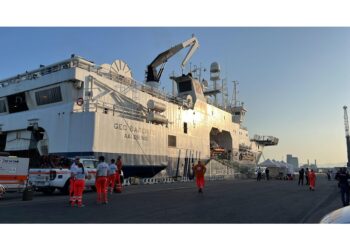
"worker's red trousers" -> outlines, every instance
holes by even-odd
[[[81,179],[78,179],[74,181],[74,200],[72,206],[74,203],[75,202],[77,202],[78,206],[81,206],[82,204],[82,198],[85,185],[85,180]]]
[[[72,203],[73,202],[74,192],[74,184],[75,180],[74,178],[70,178],[69,189],[70,202]]]
[[[115,176],[116,178],[116,186],[117,184],[116,190],[117,192],[121,192],[122,190],[122,185],[120,176],[119,172],[116,172]]]
[[[108,190],[110,187],[112,193],[113,190],[115,185],[116,178],[116,176],[114,173],[113,175],[109,175],[108,178]]]
[[[197,175],[196,180],[197,187],[203,189],[204,187],[205,181],[204,180],[204,176],[198,176]]]
[[[105,176],[99,176],[98,178],[97,176],[96,182],[97,196],[98,194],[97,201],[100,202],[107,202],[107,177]]]

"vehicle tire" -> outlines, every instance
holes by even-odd
[[[60,192],[63,194],[68,195],[69,194],[70,184],[70,180],[67,180],[67,181],[64,186],[65,187],[61,188]]]
[[[97,190],[96,186],[91,186],[91,190],[94,192],[98,191]]]
[[[53,187],[50,187],[52,188],[48,188],[41,191],[46,195],[50,195],[57,189]]]

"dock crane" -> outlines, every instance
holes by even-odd
[[[181,50],[187,47],[191,46],[191,47],[185,57],[181,64],[182,69],[183,68],[192,56],[199,46],[199,43],[196,37],[193,36],[193,37],[187,40],[182,43],[178,44],[171,48],[159,54],[147,67],[146,78],[146,82],[154,82],[159,83],[165,64],[169,58],[170,58],[176,54]],[[160,70],[157,72],[157,66],[161,66]]]
[[[347,167],[350,168],[350,143],[349,126],[347,110],[347,106],[345,106],[343,107],[344,111],[344,116],[345,132],[346,137],[347,151],[347,155],[348,159],[347,163]]]

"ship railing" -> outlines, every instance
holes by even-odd
[[[146,118],[142,111],[132,108],[115,104],[113,104],[97,100],[97,101],[88,103],[88,106],[85,106],[83,110],[80,108],[74,109],[74,112],[79,112],[84,111],[91,112],[97,112],[100,110],[104,113],[106,114],[112,112],[113,116],[116,115],[121,115],[126,118],[136,119],[141,120]]]
[[[12,84],[17,84],[23,81],[28,80],[34,80],[43,76],[49,74],[65,69],[71,68],[74,64],[74,59],[73,59],[68,59],[70,60],[65,60],[58,63],[46,66],[41,65],[40,68],[32,71],[26,71],[25,73],[19,74],[13,77],[8,78],[0,81],[0,87],[4,87],[8,86]],[[75,59],[76,60],[78,60],[78,58]]]
[[[93,72],[102,77],[122,84],[127,87],[120,93],[124,94],[133,88],[143,92],[145,92],[160,99],[178,104],[183,106],[186,100],[169,94],[156,88],[151,87],[144,83],[118,74],[113,72],[107,72],[103,71],[101,67],[92,66],[84,61],[79,60],[73,63],[74,66],[88,71]]]
[[[0,88],[8,86],[11,84],[17,84],[23,81],[28,80],[34,80],[46,75],[63,70],[76,67],[87,71],[95,73],[100,76],[122,84],[129,87],[124,90],[127,91],[131,88],[134,88],[152,95],[158,98],[175,103],[179,105],[183,105],[186,100],[176,97],[158,89],[148,86],[144,83],[135,80],[131,78],[125,77],[116,73],[112,72],[106,72],[102,67],[98,66],[91,62],[78,56],[73,56],[75,57],[53,64],[46,66],[40,64],[40,68],[32,71],[26,71],[26,72],[13,77],[8,78],[0,81]]]

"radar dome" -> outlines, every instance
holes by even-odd
[[[217,62],[213,62],[210,67],[210,79],[211,81],[215,81],[220,80],[220,66]]]
[[[217,62],[213,62],[210,67],[210,73],[218,73],[222,70],[220,70],[220,66]]]

